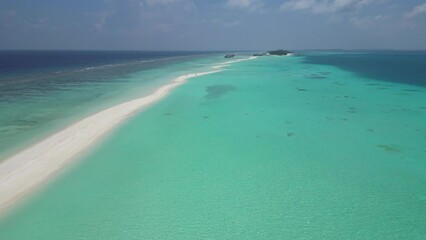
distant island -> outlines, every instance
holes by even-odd
[[[255,56],[267,56],[272,55],[281,56],[285,56],[293,53],[293,52],[286,50],[272,50],[274,51],[269,51],[261,53],[256,53],[252,55]]]
[[[268,51],[267,53],[269,53],[271,55],[285,56],[286,55],[292,54],[293,52],[286,50],[276,50],[272,51]]]
[[[227,54],[226,53],[225,58],[232,58],[236,56],[235,54]]]
[[[274,51],[270,51],[259,53],[254,53],[253,56],[268,56],[272,55],[279,56],[284,56],[288,55],[293,54],[293,52],[286,50],[272,50]],[[232,58],[236,56],[236,54],[227,54],[223,57],[226,58]]]

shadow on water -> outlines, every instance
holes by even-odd
[[[307,77],[305,78],[314,79],[326,79],[327,77],[323,75],[325,74],[310,74],[305,76]]]
[[[212,85],[207,87],[206,86],[207,95],[204,97],[207,99],[213,99],[218,98],[227,93],[231,91],[235,91],[236,89],[236,87],[232,85]]]

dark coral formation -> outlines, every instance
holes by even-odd
[[[205,97],[205,98],[210,99],[218,98],[223,95],[231,91],[235,91],[236,89],[236,87],[232,85],[228,85],[224,84],[225,85],[214,85],[206,87],[206,90],[208,94]]]
[[[397,152],[401,152],[401,150],[399,146],[395,145],[378,145],[376,146],[386,151],[387,152],[392,152],[396,153]]]

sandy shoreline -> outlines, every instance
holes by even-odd
[[[205,72],[183,75],[175,79],[169,84],[162,86],[153,93],[147,96],[120,104],[89,116],[50,136],[14,155],[8,158],[0,163],[0,213],[4,212],[18,203],[20,199],[33,191],[38,187],[47,181],[68,164],[77,158],[80,153],[92,146],[100,139],[130,116],[161,99],[168,94],[171,90],[184,83],[187,79],[204,75],[216,73],[222,71],[221,68],[225,67],[232,63],[253,59],[255,57],[251,57],[247,59],[240,59],[223,63],[213,67],[214,70]]]

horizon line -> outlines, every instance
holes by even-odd
[[[225,50],[221,49],[217,50],[197,50],[199,49],[191,50],[163,50],[155,49],[151,50],[133,49],[1,49],[0,47],[0,51],[99,51],[132,52],[243,52],[264,51],[281,50],[302,51],[426,51],[426,49],[403,49],[381,48],[352,48],[354,49],[346,48],[304,48],[300,49],[282,48],[275,48],[267,50],[265,49],[231,49]]]

